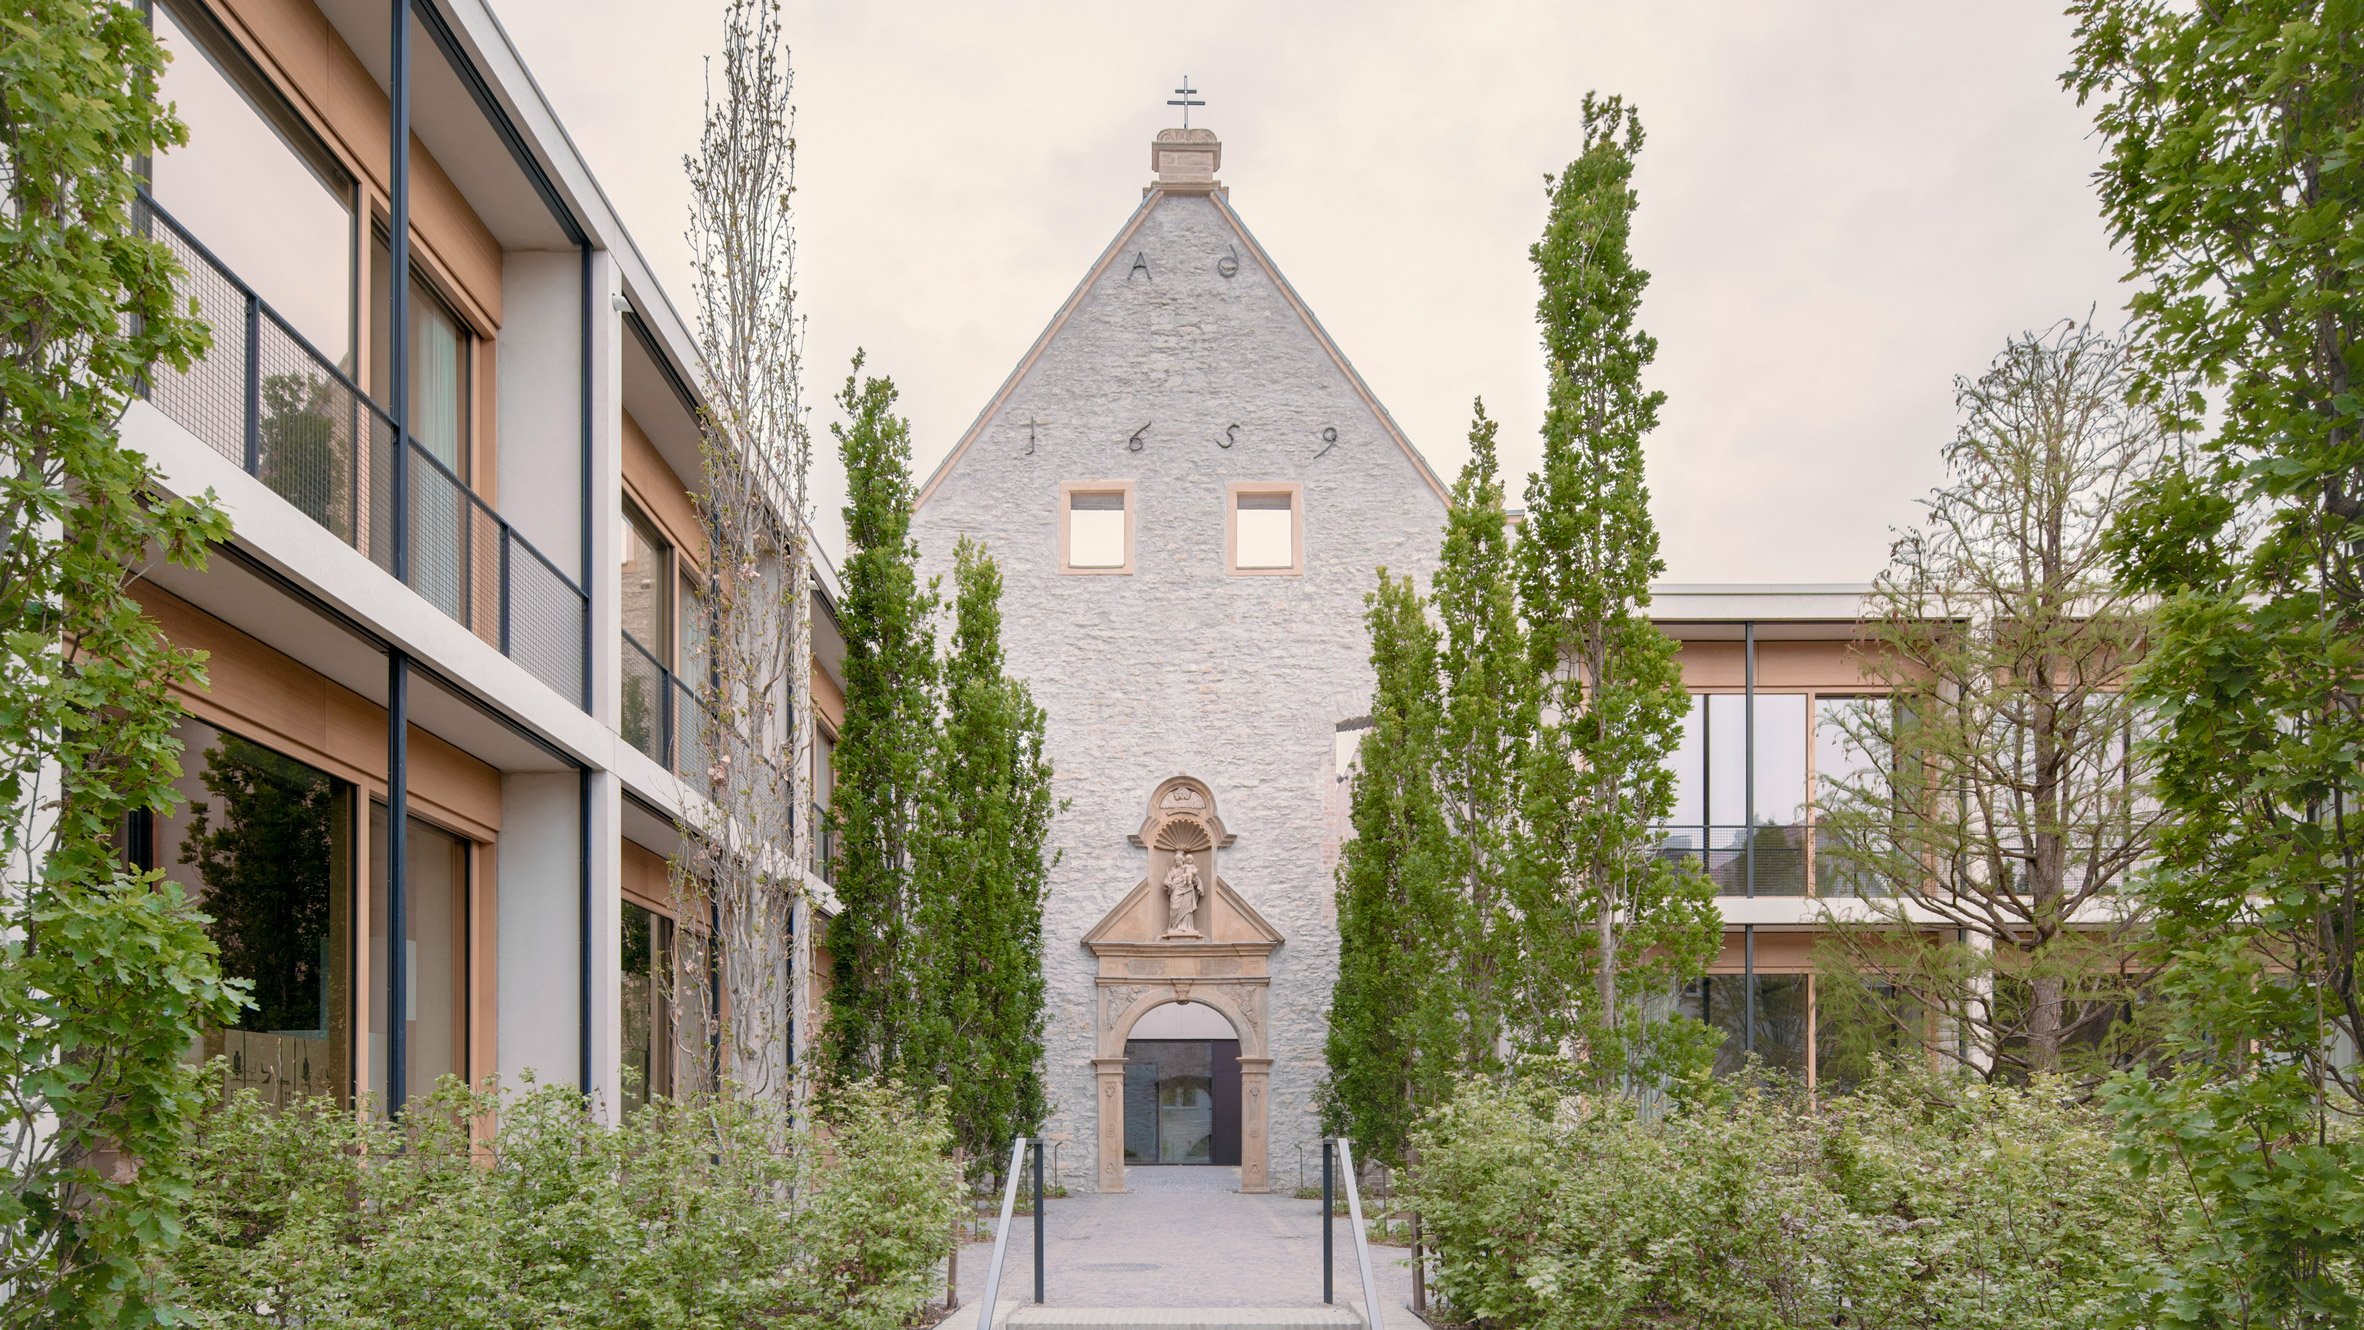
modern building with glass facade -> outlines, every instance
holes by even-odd
[[[692,339],[481,0],[154,0],[153,26],[173,57],[162,90],[189,128],[189,144],[148,164],[147,223],[186,268],[185,289],[213,330],[212,351],[184,372],[160,367],[122,427],[177,494],[214,493],[236,529],[205,570],[148,569],[136,595],[175,643],[207,652],[208,685],[188,695],[182,806],[125,828],[128,856],[186,883],[208,913],[228,971],[255,983],[255,1007],[203,1049],[227,1058],[235,1082],[267,1093],[408,1099],[446,1074],[584,1084],[608,1110],[711,1074],[700,1032],[674,1030],[661,977],[705,933],[705,920],[678,917],[667,871],[677,814],[703,781],[699,679],[705,544],[690,495],[700,467]],[[817,769],[842,711],[827,570],[815,594]],[[797,984],[796,1042],[810,1035],[809,988]]]

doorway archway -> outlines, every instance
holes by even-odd
[[[1168,1004],[1152,1008],[1137,1021],[1125,1041],[1124,1154],[1126,1166],[1238,1166],[1241,1161],[1241,1086],[1238,1033],[1214,1007],[1195,1002]]]
[[[1269,980],[1271,955],[1283,938],[1220,875],[1217,854],[1231,843],[1207,787],[1191,777],[1178,776],[1161,783],[1152,794],[1147,817],[1131,841],[1148,852],[1147,874],[1082,940],[1097,960],[1094,1058],[1097,1124],[1097,1188],[1105,1193],[1125,1190],[1128,1042],[1141,1018],[1159,1007],[1198,1002],[1220,1016],[1237,1036],[1238,1142],[1241,1191],[1268,1191]]]

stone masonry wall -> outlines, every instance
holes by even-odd
[[[1007,400],[939,480],[917,518],[925,567],[946,578],[959,534],[985,541],[1005,572],[1004,634],[1011,666],[1046,709],[1058,795],[1069,803],[1052,832],[1059,854],[1046,915],[1049,1083],[1068,1185],[1093,1184],[1095,963],[1080,940],[1144,876],[1147,852],[1128,843],[1158,782],[1181,773],[1205,780],[1236,843],[1218,856],[1219,874],[1287,939],[1273,957],[1270,1169],[1275,1189],[1296,1187],[1300,1156],[1318,1170],[1316,1097],[1323,1077],[1326,1012],[1336,964],[1334,873],[1344,803],[1335,762],[1338,723],[1364,715],[1371,683],[1362,615],[1379,566],[1429,579],[1445,509],[1421,469],[1403,453],[1212,200],[1162,193]],[[1302,483],[1303,576],[1236,576],[1226,573],[1226,485],[1232,481]],[[1067,575],[1058,571],[1059,486],[1065,482],[1134,482],[1134,571],[1129,575]]]

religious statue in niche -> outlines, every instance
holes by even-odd
[[[1201,877],[1189,853],[1178,853],[1164,879],[1168,905],[1166,938],[1203,936],[1195,925],[1203,895]]]

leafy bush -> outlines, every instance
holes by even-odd
[[[186,1315],[201,1326],[385,1326],[820,1327],[883,1330],[908,1324],[934,1293],[958,1209],[948,1130],[936,1112],[915,1110],[895,1088],[848,1088],[830,1101],[820,1133],[793,1127],[781,1112],[736,1102],[652,1102],[615,1128],[591,1120],[574,1090],[550,1086],[507,1097],[447,1080],[396,1125],[317,1101],[275,1110],[247,1091],[234,1095],[204,1122],[193,1156],[198,1181],[186,1236],[174,1266]]]
[[[1741,1330],[1764,1327],[1909,1326],[1943,1330],[2102,1326],[2119,1307],[2119,1274],[2171,1241],[2164,1194],[2113,1160],[2108,1120],[2047,1082],[2020,1090],[1887,1072],[1854,1094],[1810,1107],[1760,1089],[1709,1097],[1645,1122],[1627,1100],[1573,1101],[1540,1086],[1469,1084],[1418,1133],[1419,1173],[1407,1191],[1438,1261],[1437,1292],[1455,1313],[1481,1325],[1557,1330],[1633,1326]]]

